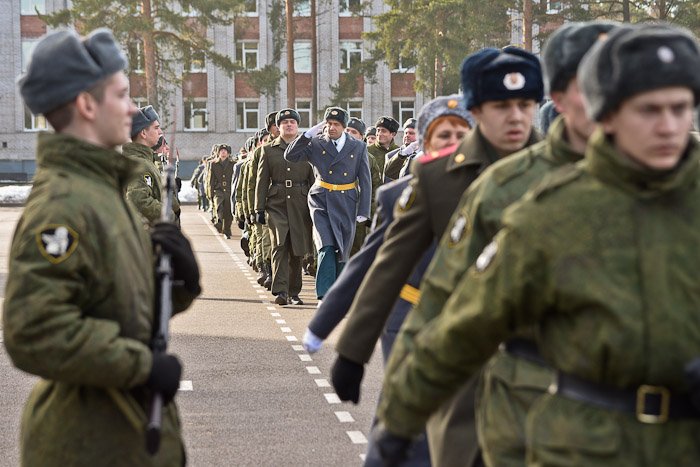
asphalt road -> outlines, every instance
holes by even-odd
[[[256,275],[245,261],[235,226],[233,239],[227,241],[212,228],[208,214],[202,213],[193,206],[183,206],[182,228],[191,240],[201,267],[203,292],[188,311],[173,318],[171,322],[171,351],[179,355],[184,365],[183,381],[177,397],[190,466],[361,466],[381,380],[381,358],[379,348],[366,371],[360,405],[340,403],[329,384],[331,367],[335,356],[333,348],[342,326],[331,335],[320,352],[310,357],[301,346],[301,338],[317,304],[313,291],[313,278],[305,276],[301,297],[306,305],[281,307],[272,303],[273,297],[255,282]],[[0,350],[0,466],[15,466],[19,464],[18,443],[22,407],[36,378],[14,369],[2,346]],[[22,208],[4,207],[0,209],[0,293],[4,294],[4,284],[8,270],[7,257],[14,228]]]

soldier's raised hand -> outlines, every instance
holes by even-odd
[[[412,154],[416,152],[419,146],[419,145],[418,141],[413,141],[415,142],[410,143],[407,147],[401,150],[401,155],[408,156],[406,155]]]
[[[326,121],[322,121],[317,124],[316,125],[305,132],[305,136],[309,138],[310,138],[320,133],[325,125],[326,125]]]

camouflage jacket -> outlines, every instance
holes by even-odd
[[[620,155],[600,127],[589,141],[585,160],[549,173],[541,183],[503,213],[503,227],[463,277],[441,313],[416,335],[414,350],[396,366],[385,381],[379,415],[391,432],[408,437],[419,433],[428,416],[494,353],[499,345],[525,326],[535,325],[540,353],[555,367],[587,381],[630,390],[644,384],[663,386],[672,391],[687,391],[683,373],[684,364],[700,354],[700,322],[697,318],[700,298],[696,259],[700,252],[700,146],[691,138],[685,156],[674,170],[660,173],[641,169]]]
[[[137,160],[135,170],[139,175],[127,184],[126,193],[126,197],[148,221],[149,223],[153,223],[161,219],[162,199],[162,176],[160,172],[152,161],[152,150],[148,147],[139,143],[125,143],[122,148],[123,154]],[[179,204],[173,199],[173,213],[175,216],[179,208]]]
[[[130,407],[143,422],[150,395],[144,385],[151,370],[151,351],[149,346],[154,324],[154,257],[151,241],[143,219],[123,195],[127,182],[136,176],[134,161],[116,151],[100,148],[63,134],[42,134],[38,136],[36,180],[15,231],[11,247],[3,315],[4,344],[13,362],[19,369],[41,377],[28,400],[22,420],[22,458],[25,465],[173,465],[180,461],[182,449],[175,406],[171,404],[164,409],[163,442],[159,454],[152,458],[145,451],[143,434],[134,429],[107,390],[113,391],[134,402]],[[184,310],[194,298],[180,286],[173,289],[175,312]]]

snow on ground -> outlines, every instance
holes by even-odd
[[[0,186],[0,203],[20,203],[25,201],[31,191],[32,185],[9,185],[7,186]],[[192,187],[189,180],[183,180],[181,190],[178,196],[181,203],[191,202],[196,203],[197,201],[197,193],[196,189]]]

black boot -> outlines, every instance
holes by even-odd
[[[288,300],[287,293],[285,292],[281,292],[276,296],[275,303],[275,304],[282,305],[286,305],[288,304]]]
[[[258,266],[259,274],[257,280],[258,284],[262,286],[264,283],[267,277],[267,273],[263,263],[259,263]]]
[[[267,262],[264,266],[267,273],[267,275],[266,279],[263,284],[263,285],[267,290],[271,290],[272,280],[272,273],[271,264]]]
[[[301,305],[305,304],[303,302],[298,295],[297,295],[290,297],[290,303],[294,305]]]

